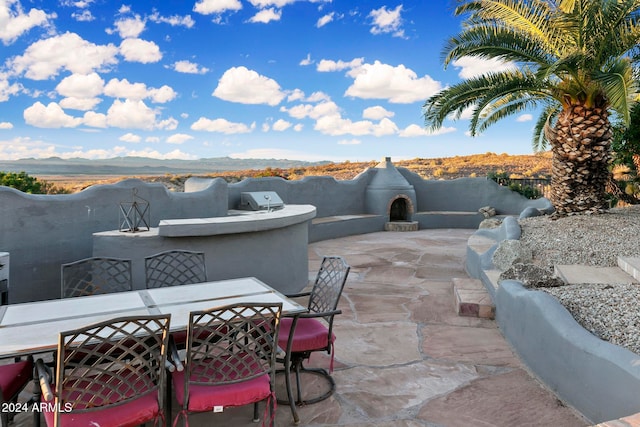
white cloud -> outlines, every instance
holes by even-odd
[[[372,10],[368,16],[373,19],[373,24],[371,30],[370,30],[372,34],[383,34],[392,33],[394,37],[404,37],[404,30],[401,28],[402,24],[401,14],[403,6],[399,4],[395,9],[391,10],[388,9],[384,6],[379,9]]]
[[[160,138],[156,136],[150,136],[145,138],[145,142],[156,143],[160,142]]]
[[[82,22],[90,22],[94,20],[95,20],[95,18],[89,10],[83,10],[79,12],[74,12],[70,15],[77,21]]]
[[[510,62],[506,62],[499,59],[486,59],[466,56],[452,62],[453,66],[460,70],[458,76],[463,79],[468,79],[492,72],[501,72],[510,69],[515,69],[516,65]]]
[[[151,101],[155,103],[165,103],[171,101],[176,98],[177,94],[170,86],[164,85],[159,88],[152,88],[148,91]]]
[[[169,135],[171,136],[167,137],[166,142],[172,144],[182,144],[194,138],[193,136],[187,134],[177,133],[178,134]]]
[[[182,26],[188,28],[192,28],[195,24],[195,20],[189,15],[182,16],[174,15],[167,17],[161,16],[157,11],[148,17],[149,20],[155,23],[165,23],[170,25],[174,27],[178,26]]]
[[[151,148],[146,148],[142,150],[129,151],[125,154],[128,156],[143,157],[164,160],[196,160],[197,156],[185,153],[177,149],[167,153],[160,153],[159,151],[150,149]]]
[[[274,131],[284,131],[291,127],[292,123],[282,119],[278,119],[272,126]]]
[[[423,101],[441,90],[441,84],[427,75],[419,78],[415,72],[401,64],[395,67],[376,61],[372,64],[365,64],[358,68],[351,70],[348,74],[355,79],[353,83],[346,91],[344,95],[366,99],[385,99],[393,103],[411,103],[419,101]]]
[[[71,151],[62,151],[54,144],[39,140],[34,140],[27,137],[20,137],[9,140],[0,140],[0,158],[8,160],[15,160],[27,158],[43,158],[58,157],[67,159],[74,158],[101,159],[106,159],[121,156],[138,156],[162,159],[180,159],[191,160],[197,157],[175,150],[169,153],[163,154],[148,148],[138,151],[127,150],[125,146],[114,146],[108,149],[89,149],[85,150],[84,147],[76,147]]]
[[[337,115],[332,116],[325,116],[318,119],[315,124],[314,129],[324,134],[335,136],[351,134],[359,136],[366,135],[382,136],[398,133],[398,126],[390,120],[386,118],[377,123],[366,120],[354,122],[348,119],[345,119]]]
[[[198,0],[194,6],[193,11],[204,15],[219,14],[228,11],[236,11],[242,9],[242,3],[238,0]]]
[[[131,83],[126,79],[119,80],[114,78],[109,81],[104,87],[104,94],[111,97],[118,98],[124,98],[132,100],[141,100],[149,97],[153,103],[166,103],[176,98],[177,94],[171,87],[165,85],[160,88],[149,88],[143,83]]]
[[[531,114],[523,114],[519,116],[516,119],[517,122],[528,122],[533,120],[533,115]]]
[[[178,72],[182,73],[193,74],[206,74],[209,70],[208,68],[200,66],[187,60],[182,60],[177,62],[173,63],[171,68]]]
[[[249,0],[250,3],[255,7],[263,9],[268,7],[273,6],[280,8],[293,3],[297,0]]]
[[[11,96],[16,95],[22,91],[22,86],[18,83],[9,83],[6,77],[7,76],[0,72],[0,102],[4,102],[8,100]]]
[[[297,132],[301,132],[303,130],[304,126],[303,124],[296,124],[293,128],[293,130]]]
[[[72,74],[62,79],[56,87],[56,91],[61,95],[66,97],[83,98],[93,98],[103,93],[104,81],[97,73],[94,72],[89,74]]]
[[[132,38],[127,38],[120,43],[120,52],[128,62],[153,63],[160,61],[162,57],[159,47],[155,42]]]
[[[432,131],[414,124],[413,124],[406,127],[406,128],[399,132],[399,137],[406,137],[435,136],[455,132],[457,129],[453,127],[443,127],[435,131]]]
[[[255,123],[250,126],[248,126],[242,123],[234,123],[221,118],[211,120],[203,117],[201,117],[191,125],[191,130],[214,132],[229,134],[246,133],[251,132],[255,127]]]
[[[141,137],[138,135],[131,133],[127,133],[117,138],[121,141],[131,143],[138,143],[141,141]]]
[[[49,26],[48,20],[57,16],[55,14],[47,15],[44,11],[37,9],[31,9],[28,13],[24,13],[18,0],[4,0],[0,2],[0,38],[5,46],[12,43],[23,34],[35,27],[42,26]]]
[[[313,63],[312,59],[311,61],[311,57],[310,53],[308,53],[305,59],[301,60],[299,63],[300,66],[307,66]]]
[[[107,121],[107,116],[101,113],[97,113],[93,111],[87,111],[83,117],[83,122],[86,126],[98,128],[108,128]]]
[[[340,109],[333,101],[325,101],[315,105],[309,104],[301,104],[290,108],[282,107],[281,111],[288,113],[292,117],[298,119],[309,118],[317,120],[322,117],[331,116],[340,116]]]
[[[217,86],[212,95],[224,100],[246,104],[267,104],[273,106],[279,104],[286,95],[281,89],[279,84],[274,80],[259,74],[254,71],[241,66],[239,67],[233,67],[227,70],[220,79]]]
[[[249,19],[249,22],[254,23],[268,23],[272,21],[279,21],[281,18],[282,12],[281,10],[277,10],[273,8],[264,9],[259,11],[254,16]]]
[[[86,98],[68,97],[60,100],[59,104],[62,108],[67,109],[73,109],[77,110],[86,111],[94,109],[102,100],[99,98]]]
[[[174,130],[178,127],[178,122],[175,118],[171,117],[171,118],[158,122],[156,126],[158,129],[169,130]]]
[[[361,67],[364,62],[364,58],[356,58],[348,62],[346,62],[341,60],[337,61],[322,59],[318,64],[316,68],[318,72],[332,72],[339,71],[347,69],[352,69]]]
[[[367,119],[376,120],[380,120],[387,117],[392,117],[396,114],[387,110],[380,106],[375,106],[367,108],[363,111],[363,118]]]
[[[342,140],[338,141],[338,144],[341,145],[357,145],[361,144],[361,140],[355,139],[350,139],[348,140]]]
[[[317,91],[313,93],[307,98],[307,101],[312,102],[330,101],[331,99],[329,95],[321,91]]]
[[[324,26],[333,21],[335,15],[335,11],[325,15],[318,19],[316,23],[316,28],[320,28]]]
[[[294,91],[290,92],[288,96],[287,97],[287,101],[290,102],[302,100],[304,99],[305,95],[303,91],[299,89],[295,89]]]
[[[67,32],[63,34],[37,41],[28,47],[22,56],[18,56],[8,61],[9,66],[14,74],[18,75],[24,73],[26,77],[35,80],[45,80],[58,74],[61,69],[80,74],[89,74],[95,71],[106,71],[117,62],[116,56],[118,49],[113,45],[96,45],[85,40],[76,34]]]
[[[138,38],[141,33],[145,30],[146,23],[138,14],[134,18],[126,18],[118,20],[115,24],[116,30],[121,38],[125,39],[128,38]]]
[[[13,128],[13,124],[9,122],[0,122],[0,130],[4,130],[11,129]]]
[[[115,100],[107,112],[107,124],[112,127],[139,129],[145,129],[149,130],[156,127],[156,112],[148,107],[142,100],[134,100],[126,99],[125,101]]]
[[[71,128],[79,126],[82,122],[82,118],[77,118],[66,114],[62,108],[56,102],[51,102],[46,106],[40,102],[37,102],[24,110],[23,115],[26,123],[32,126],[43,128],[60,128],[64,127]]]

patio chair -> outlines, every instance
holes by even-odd
[[[92,257],[61,265],[61,297],[63,298],[84,296],[119,292],[132,290],[131,261],[126,259],[99,257]]]
[[[43,401],[51,403],[42,407],[47,426],[64,427],[83,426],[135,426],[151,421],[164,425],[165,416],[164,391],[166,380],[166,356],[170,315],[149,315],[116,318],[59,334],[55,379],[41,358],[36,361],[37,372],[41,387]]]
[[[146,289],[197,283],[206,282],[207,278],[204,253],[185,250],[170,250],[146,257],[145,262]]]
[[[284,360],[279,359],[284,365],[284,369],[277,372],[285,374],[287,394],[287,400],[279,399],[278,403],[289,404],[296,425],[299,421],[296,406],[311,404],[324,400],[331,396],[335,390],[335,383],[331,375],[334,355],[333,346],[336,337],[333,332],[333,325],[334,315],[342,313],[337,307],[351,267],[340,256],[327,256],[323,259],[311,291],[287,296],[293,298],[308,296],[308,312],[291,317],[287,317],[282,319],[279,340],[279,348],[286,349]],[[321,376],[327,380],[329,390],[320,396],[309,398],[303,398],[301,382],[301,373],[308,373]],[[303,365],[304,360],[309,359],[312,352],[325,351],[332,356],[329,372],[321,368],[308,368]],[[296,396],[294,400],[290,377],[291,370],[295,371],[296,387]]]
[[[280,320],[282,309],[282,303],[250,303],[229,305],[190,313],[188,328],[186,358],[183,371],[176,370],[171,374],[177,402],[182,406],[174,421],[174,427],[182,417],[184,424],[188,426],[188,415],[195,412],[222,411],[224,408],[254,404],[254,422],[259,422],[258,403],[266,399],[266,406],[263,424],[274,425],[276,401],[274,392],[275,358]]]
[[[15,413],[10,410],[11,405],[6,405],[11,403],[16,404],[19,395],[26,386],[33,378],[33,360],[31,356],[24,360],[19,360],[12,363],[0,366],[0,403],[2,406],[2,411],[0,411],[1,426],[8,426],[10,421]]]

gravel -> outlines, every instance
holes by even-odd
[[[547,216],[529,218],[520,220],[522,230],[521,243],[533,250],[534,264],[551,269],[558,264],[586,265],[608,267],[617,266],[617,256],[640,256],[640,206],[611,209],[608,213],[597,215],[578,215],[555,219]],[[539,288],[557,298],[583,327],[602,339],[640,354],[640,284],[575,284],[552,288]]]

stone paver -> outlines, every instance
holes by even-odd
[[[503,338],[493,320],[457,316],[453,303],[452,278],[467,278],[464,267],[467,240],[474,230],[435,229],[406,232],[381,232],[318,242],[309,245],[310,277],[314,277],[323,255],[341,255],[353,267],[340,304],[343,314],[336,318],[335,331],[337,337],[334,368],[337,391],[330,399],[298,409],[302,426],[398,427],[539,426],[588,426],[588,422],[558,401],[554,395],[528,374]],[[221,414],[205,413],[190,416],[190,427],[221,426],[252,427],[252,405],[227,409]],[[288,405],[278,405],[276,427],[293,425]],[[310,365],[329,367],[329,356],[313,354]],[[324,384],[311,378],[304,378],[306,392],[320,390]],[[31,417],[18,416],[16,426],[29,426]],[[278,386],[278,394],[282,396],[282,385]]]

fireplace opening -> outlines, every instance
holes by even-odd
[[[408,221],[408,209],[407,202],[405,198],[400,197],[394,200],[391,205],[390,210],[390,214],[389,218],[391,222],[400,221]]]

